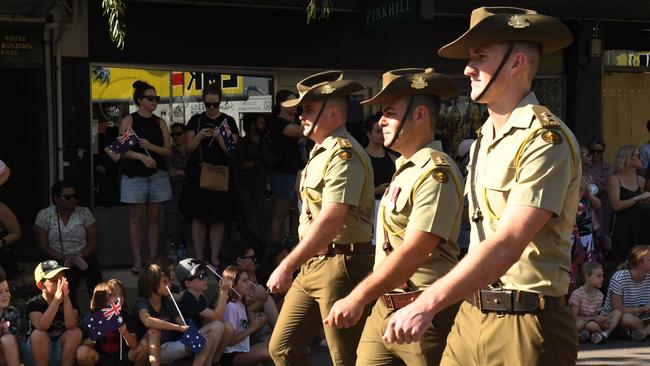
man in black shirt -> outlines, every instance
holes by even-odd
[[[26,311],[30,325],[27,342],[24,343],[24,365],[49,366],[57,365],[72,366],[76,359],[76,350],[81,345],[82,333],[78,326],[78,310],[74,308],[70,299],[68,283],[64,272],[70,268],[60,266],[55,260],[47,260],[37,266],[34,273],[36,284],[42,293],[28,302],[26,306]]]

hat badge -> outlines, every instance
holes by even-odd
[[[413,78],[411,85],[412,88],[418,90],[423,89],[428,86],[428,84],[423,77],[418,75]]]
[[[320,90],[322,94],[330,94],[332,93],[337,89],[333,87],[332,86],[328,84],[324,86]]]
[[[511,15],[509,19],[507,24],[512,27],[518,29],[525,28],[529,26],[530,26],[530,24],[523,15],[515,14],[515,15]]]

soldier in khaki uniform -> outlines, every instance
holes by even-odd
[[[271,275],[267,285],[273,293],[288,291],[270,341],[269,350],[276,365],[310,365],[307,353],[308,343],[323,329],[322,321],[328,314],[334,302],[348,294],[372,269],[374,248],[371,242],[374,211],[374,197],[373,174],[370,160],[364,149],[345,129],[348,106],[348,95],[363,88],[359,83],[344,79],[341,71],[328,71],[310,76],[298,83],[299,99],[284,101],[283,106],[302,106],[301,120],[305,135],[315,142],[306,166],[300,174],[300,191],[302,202],[299,230],[300,242]],[[364,324],[362,320],[355,327],[340,330],[329,326],[324,326],[326,338],[334,365],[355,365],[357,344]],[[292,273],[299,268],[301,272],[292,284]]]
[[[409,304],[426,288],[456,265],[459,252],[457,241],[463,206],[462,195],[462,175],[451,158],[434,146],[434,133],[440,110],[440,100],[446,100],[459,94],[459,88],[453,80],[430,69],[402,69],[386,72],[383,77],[383,88],[375,97],[362,103],[382,106],[383,117],[378,121],[386,137],[384,144],[403,155],[396,161],[396,172],[381,201],[377,223],[377,242],[383,244],[376,247],[374,272],[357,286],[351,294],[334,304],[325,323],[344,328],[356,324],[366,304],[377,301],[366,323],[357,351],[357,366],[382,366],[400,360],[409,365],[438,365],[458,306],[453,306],[437,314],[419,342],[407,345],[387,344],[382,338],[387,322],[393,312]]]
[[[472,149],[466,192],[469,196],[472,227],[469,253],[454,269],[427,289],[415,302],[393,315],[384,336],[390,342],[410,342],[419,339],[435,314],[450,304],[464,298],[441,361],[441,365],[575,365],[577,354],[576,324],[565,302],[569,278],[571,244],[569,240],[576,214],[581,170],[576,139],[563,122],[538,102],[530,87],[537,70],[540,56],[566,47],[573,40],[570,31],[556,19],[525,9],[500,7],[475,9],[472,13],[469,30],[455,41],[441,48],[438,53],[444,57],[469,59],[464,74],[471,79],[471,98],[487,105],[490,116],[479,131],[479,136]]]

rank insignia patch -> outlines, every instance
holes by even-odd
[[[439,183],[446,183],[448,180],[448,178],[447,174],[443,171],[439,169],[434,169],[432,173],[432,177]]]
[[[339,158],[340,158],[347,161],[352,159],[352,158],[351,154],[347,151],[342,151],[338,153]]]
[[[561,143],[562,139],[560,135],[556,132],[551,130],[547,130],[543,132],[541,136],[544,141],[551,144],[556,145]]]

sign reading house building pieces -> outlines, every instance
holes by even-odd
[[[397,24],[419,18],[420,12],[420,0],[371,0],[363,3],[360,6],[363,27],[368,30],[384,26]]]
[[[0,65],[16,67],[39,67],[43,65],[44,61],[43,36],[42,28],[37,27],[0,26]]]

